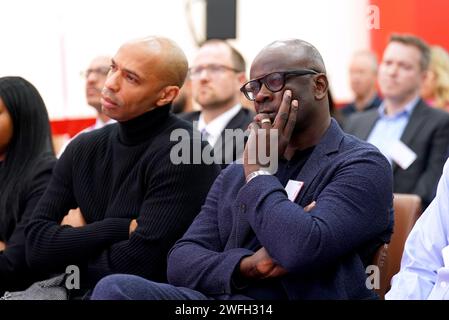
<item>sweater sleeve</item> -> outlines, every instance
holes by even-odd
[[[147,168],[145,197],[137,219],[138,226],[128,239],[115,243],[90,260],[89,265],[89,275],[91,283],[96,283],[100,278],[113,273],[124,273],[135,274],[156,281],[166,281],[167,253],[177,239],[181,237],[198,213],[210,187],[219,172],[219,167],[214,164],[210,165],[202,164],[185,164],[173,165],[169,158],[170,148],[159,151]]]
[[[60,223],[69,210],[78,207],[74,195],[72,179],[72,161],[78,140],[74,140],[68,147],[57,163],[48,187],[34,211],[33,217],[25,228],[27,240],[27,250],[26,254],[27,260],[31,267],[44,272],[52,272],[59,271],[69,265],[76,264],[82,265],[86,259],[85,257],[93,255],[104,247],[128,238],[130,219],[118,218],[110,218],[91,223],[83,227],[75,228],[68,226],[61,226]]]
[[[22,283],[26,283],[28,278],[31,278],[30,271],[27,267],[25,255],[25,234],[24,229],[31,217],[33,210],[44,192],[51,177],[52,170],[55,163],[54,158],[46,158],[39,162],[33,170],[35,172],[33,177],[30,181],[29,185],[25,186],[26,190],[24,194],[22,207],[24,208],[19,220],[10,237],[6,242],[6,249],[0,253],[0,292],[20,287]]]

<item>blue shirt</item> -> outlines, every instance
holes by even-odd
[[[406,241],[402,259],[400,272],[392,278],[392,289],[386,294],[386,299],[449,299],[449,266],[445,266],[443,260],[442,249],[449,245],[449,159],[444,166],[442,177],[439,182],[436,197],[418,220],[413,228]]]
[[[417,97],[409,102],[401,112],[391,116],[385,113],[385,103],[382,103],[379,108],[379,118],[371,131],[367,139],[368,142],[376,146],[389,161],[391,165],[392,162],[390,153],[390,149],[394,143],[400,139],[404,131],[413,110],[419,101],[419,97]]]

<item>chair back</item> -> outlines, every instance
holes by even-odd
[[[411,194],[401,194],[395,193],[393,201],[394,211],[394,228],[390,243],[379,248],[374,258],[373,264],[378,265],[380,270],[380,288],[375,290],[382,299],[383,299],[386,292],[390,289],[392,277],[399,272],[404,246],[407,238],[415,223],[422,213],[422,209],[421,200],[419,196]]]

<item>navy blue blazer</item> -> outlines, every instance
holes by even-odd
[[[232,275],[242,258],[254,253],[249,244],[247,237],[255,234],[260,244],[266,248],[272,258],[290,272],[281,278],[282,284],[289,299],[357,299],[376,298],[374,292],[366,287],[365,281],[367,276],[362,258],[368,251],[371,244],[389,240],[393,228],[392,193],[392,173],[390,164],[375,147],[343,132],[333,119],[331,125],[297,176],[290,179],[303,181],[304,185],[294,203],[289,200],[283,186],[275,176],[258,176],[246,184],[242,164],[232,164],[220,174],[214,183],[200,213],[185,234],[170,251],[168,259],[168,279],[171,284],[190,288],[219,299],[241,298],[232,285]],[[305,212],[303,207],[316,200],[316,206],[311,212]]]

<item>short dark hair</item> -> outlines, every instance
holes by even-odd
[[[231,59],[233,64],[233,68],[240,72],[245,72],[246,70],[246,65],[245,60],[240,52],[227,41],[226,40],[216,39],[211,39],[202,43],[200,47],[202,47],[209,44],[220,44],[220,43],[225,45],[230,49],[231,55]]]
[[[389,43],[394,42],[398,42],[407,45],[416,47],[421,53],[420,67],[422,71],[426,71],[429,67],[431,54],[430,49],[426,42],[420,38],[413,35],[407,34],[393,34],[390,38]]]

